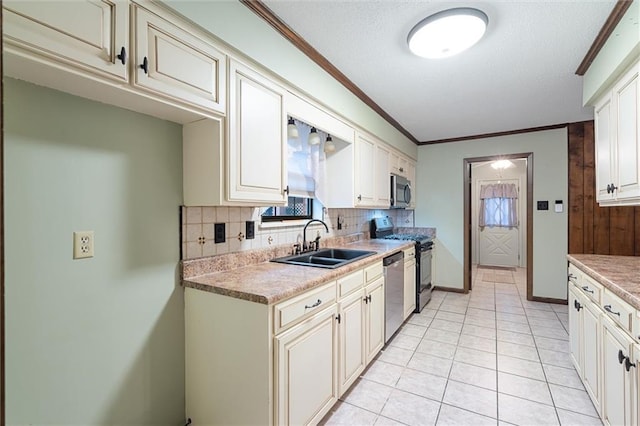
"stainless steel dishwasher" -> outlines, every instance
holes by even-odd
[[[404,253],[401,251],[383,259],[385,283],[385,344],[393,336],[403,322],[404,305]]]

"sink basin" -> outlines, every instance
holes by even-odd
[[[329,248],[297,255],[288,256],[270,260],[273,262],[298,265],[326,268],[337,268],[377,253],[375,251],[371,251],[348,249],[339,249]]]

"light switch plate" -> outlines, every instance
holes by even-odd
[[[73,233],[73,259],[77,259],[88,258],[94,257],[94,231],[77,231]]]

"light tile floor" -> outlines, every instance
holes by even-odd
[[[569,358],[567,306],[526,301],[525,269],[510,271],[473,267],[473,289],[468,295],[446,292],[434,292],[432,299],[420,314],[413,314],[353,386],[323,419],[322,424],[377,425],[598,425],[602,424]]]

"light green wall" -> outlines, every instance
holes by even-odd
[[[608,86],[610,86],[633,61],[640,57],[640,1],[634,1],[629,8],[583,77],[583,101],[585,105],[592,105]]]
[[[477,140],[421,146],[418,152],[416,225],[437,227],[437,244],[434,267],[435,273],[435,285],[461,289],[463,285],[463,159],[468,158],[508,154],[533,152],[534,177],[533,250],[533,296],[566,299],[567,207],[568,176],[567,129],[553,130]],[[549,200],[550,211],[536,211],[535,206],[536,200]],[[554,213],[552,205],[555,200],[564,200],[564,213]]]
[[[5,125],[6,362],[7,424],[94,425],[102,424],[173,425],[184,424],[184,340],[183,293],[177,277],[179,254],[179,206],[182,201],[182,165],[181,127],[168,122],[6,78],[4,87]],[[72,231],[95,230],[95,258],[72,261]]]
[[[261,18],[237,1],[211,1],[163,0],[167,5],[243,53],[350,120],[416,159],[417,153],[417,146],[384,120],[376,113],[278,33]]]

